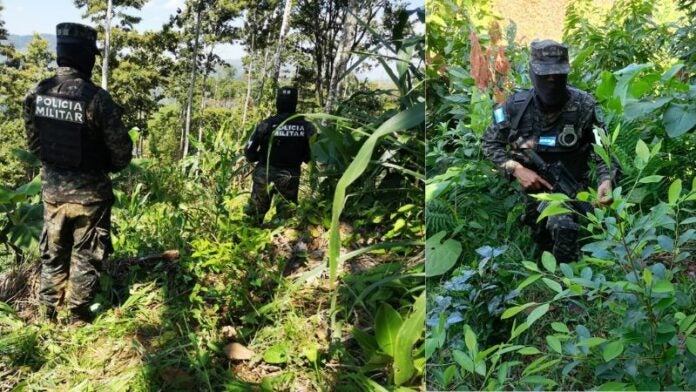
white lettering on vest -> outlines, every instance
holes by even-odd
[[[36,102],[35,116],[76,123],[80,124],[84,124],[84,102],[76,101],[62,98],[47,96],[37,95]]]
[[[281,128],[277,128],[274,132],[274,137],[305,137],[305,130],[304,125],[290,124],[284,124]]]

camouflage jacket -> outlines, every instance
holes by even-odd
[[[108,173],[119,171],[128,165],[132,157],[132,151],[133,145],[126,128],[121,119],[123,110],[116,104],[108,92],[103,89],[99,89],[85,109],[86,125],[90,131],[96,132],[102,137],[108,153],[107,168],[83,169],[68,169],[60,168],[44,163],[41,172],[43,195],[43,200],[52,203],[75,203],[83,205],[113,201],[112,183]],[[23,117],[25,124],[26,137],[29,150],[39,158],[41,155],[41,147],[40,136],[36,128],[34,112],[36,105],[36,97],[40,84],[29,92],[24,101]],[[59,67],[56,74],[60,77],[82,77],[78,70],[68,67]],[[69,94],[73,92],[63,87],[63,82],[48,90],[52,93]],[[82,83],[93,83],[87,80]]]
[[[543,159],[549,163],[560,160],[581,183],[589,186],[590,161],[594,161],[599,183],[613,178],[609,168],[594,152],[592,146],[594,142],[593,126],[603,127],[595,100],[591,95],[575,88],[568,87],[570,98],[559,113],[547,114],[538,109],[535,99],[531,99],[520,119],[516,130],[512,130],[514,120],[519,110],[523,110],[524,103],[533,91],[526,90],[512,95],[501,105],[495,109],[493,121],[486,130],[482,138],[483,152],[508,178],[512,178],[513,161],[528,165],[514,154],[514,144],[518,139],[536,138],[540,145],[545,141],[554,142],[567,126],[578,135],[578,140],[573,148],[553,148],[537,150]]]

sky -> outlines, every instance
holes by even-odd
[[[10,34],[23,35],[30,35],[36,32],[43,34],[55,34],[55,26],[62,22],[74,22],[88,24],[92,24],[91,20],[82,18],[82,11],[77,8],[72,0],[0,0],[5,8],[0,16],[5,22],[5,27]],[[183,7],[185,0],[149,0],[140,12],[135,10],[132,14],[140,16],[142,20],[136,27],[137,31],[160,30],[163,24],[169,20],[169,16],[175,12],[177,8]],[[218,47],[216,51],[223,59],[235,59],[242,58],[245,54],[244,49],[239,45],[225,44]]]
[[[82,11],[75,7],[73,0],[0,0],[0,2],[4,7],[0,18],[5,21],[5,27],[10,34],[21,35],[30,35],[36,32],[43,34],[55,34],[55,26],[62,22],[74,22],[86,24],[92,24],[90,20],[82,18]],[[160,30],[163,24],[169,20],[169,16],[178,8],[183,7],[185,0],[149,0],[141,11],[134,10],[133,14],[142,18],[136,29],[141,32],[151,30]],[[237,44],[216,45],[215,52],[222,58],[228,60],[241,59],[245,54],[244,48]],[[423,6],[425,0],[408,0],[410,6]],[[387,76],[380,71],[380,75],[371,75],[370,79]]]

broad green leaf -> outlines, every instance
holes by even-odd
[[[375,337],[379,347],[386,354],[393,357],[394,355],[394,346],[397,334],[403,322],[403,321],[400,315],[392,306],[387,303],[383,303],[378,309],[375,318]]]
[[[537,303],[535,302],[532,302],[528,303],[510,308],[503,312],[502,316],[501,314],[501,319],[506,319],[514,316],[524,310],[532,306],[537,305]]]
[[[529,261],[522,261],[523,266],[527,269],[536,272],[540,272],[540,270],[538,268],[536,263]]]
[[[288,347],[287,343],[283,342],[270,347],[269,349],[264,352],[263,359],[266,362],[270,364],[276,364],[287,363],[289,355],[288,354],[289,347]]]
[[[556,336],[550,335],[546,336],[546,340],[549,347],[550,348],[557,353],[562,354],[562,346],[560,341]]]
[[[547,278],[542,278],[542,281],[550,288],[554,291],[558,293],[562,292],[563,290],[561,285],[555,281],[552,280]]]
[[[512,329],[510,340],[514,339],[522,333],[526,331],[529,327],[526,322]]]
[[[665,176],[657,175],[649,175],[651,176],[644,177],[639,180],[640,183],[655,183],[661,181],[664,177]]]
[[[39,194],[41,191],[41,179],[39,174],[33,178],[31,182],[25,184],[17,188],[14,194],[21,194],[30,197]]]
[[[546,355],[538,358],[527,366],[523,371],[522,375],[532,375],[530,374],[538,373],[555,365],[561,361],[560,359],[548,360],[549,356]]]
[[[670,282],[666,280],[660,280],[655,283],[655,284],[652,289],[653,293],[670,293],[674,292],[674,288],[671,282]]]
[[[462,245],[458,241],[451,239],[441,242],[441,241],[447,233],[442,231],[429,238],[426,242],[426,277],[431,277],[441,275],[450,270],[456,263],[462,251]]]
[[[468,354],[463,352],[459,350],[453,350],[453,356],[454,360],[466,371],[473,374],[474,372],[474,363],[472,359]]]
[[[647,286],[651,286],[652,284],[653,279],[652,272],[647,268],[646,267],[643,271],[643,279]]]
[[[650,158],[650,151],[647,145],[643,140],[639,139],[638,140],[636,146],[636,153],[637,157],[638,157],[645,162],[648,162]]]
[[[471,328],[467,325],[464,326],[465,334],[465,345],[471,354],[475,355],[478,351],[477,342],[477,339],[475,334]]]
[[[674,205],[677,202],[682,190],[682,184],[680,179],[677,179],[670,185],[668,193],[668,201],[670,205]]]
[[[538,280],[543,275],[537,274],[535,274],[528,277],[522,282],[517,286],[516,291],[520,292],[521,291],[526,287]]]
[[[696,314],[694,314],[686,317],[679,322],[679,331],[683,333],[685,331],[689,328],[696,318]]]
[[[530,326],[549,311],[550,305],[546,303],[534,309],[528,316],[526,322],[528,326]]]
[[[563,263],[562,262],[559,266],[560,271],[564,274],[565,277],[569,278],[573,278],[574,276],[574,274],[572,268],[569,264]]]
[[[611,139],[612,145],[616,144],[616,142],[620,134],[621,128],[621,123],[619,122],[612,133]]]
[[[606,339],[598,337],[589,337],[591,338],[583,339],[576,345],[591,348],[599,345],[607,341],[606,340]]]
[[[422,338],[424,334],[426,307],[426,296],[425,289],[416,300],[410,313],[403,323],[398,332],[394,346],[394,362],[393,366],[394,372],[394,383],[399,386],[409,381],[413,376],[416,370],[414,364],[413,355],[414,345]]]
[[[678,137],[694,128],[696,125],[696,113],[692,106],[681,104],[671,103],[668,107],[663,116],[663,119],[666,131],[669,136],[673,138]]]
[[[542,255],[542,264],[546,269],[548,271],[552,273],[554,273],[556,269],[556,260],[552,253],[548,252],[549,251],[544,251]]]
[[[537,194],[533,194],[531,195],[534,199],[542,201],[555,202],[561,202],[570,200],[570,199],[567,195],[560,193],[539,193]]]
[[[534,355],[539,354],[542,352],[537,349],[538,348],[532,347],[525,347],[519,350],[518,349],[518,353],[522,355]]]
[[[544,377],[540,375],[534,375],[528,376],[523,378],[518,381],[523,384],[539,385],[543,385],[549,387],[557,386],[557,382],[551,379]]]
[[[696,355],[696,338],[694,337],[688,336],[690,337],[687,337],[685,342],[687,350],[693,355]]]
[[[551,325],[553,330],[557,331],[557,332],[569,334],[570,332],[566,324],[559,322],[553,322]]]
[[[615,382],[610,382],[603,384],[596,390],[601,391],[621,391],[630,390],[627,388],[627,384],[623,383]]]
[[[537,223],[542,221],[543,219],[548,217],[553,216],[570,213],[572,211],[566,208],[561,205],[551,203],[542,211],[537,220]]]
[[[660,97],[653,101],[649,101],[627,100],[624,106],[624,118],[629,121],[632,121],[640,117],[645,116],[651,114],[671,101],[673,99],[670,97]]]
[[[606,363],[617,357],[623,353],[624,347],[623,342],[619,340],[620,341],[614,341],[609,343],[604,347],[602,355]]]

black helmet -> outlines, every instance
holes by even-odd
[[[282,87],[278,89],[276,100],[276,107],[279,113],[295,113],[298,99],[298,90],[294,87],[286,86],[288,87]]]
[[[76,23],[61,23],[56,26],[57,44],[73,44],[80,45],[92,51],[95,55],[100,53],[96,43],[97,39],[97,31],[92,27]]]

